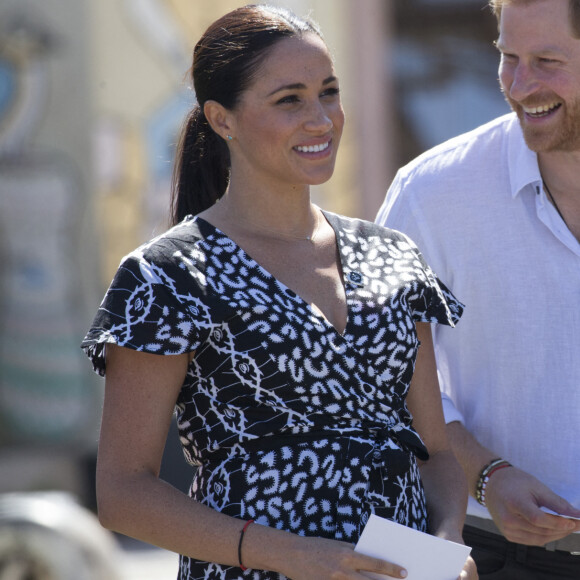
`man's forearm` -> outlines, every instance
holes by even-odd
[[[492,460],[498,456],[480,444],[477,440],[465,427],[460,421],[455,421],[447,424],[447,431],[449,440],[452,448],[456,456],[466,475],[469,493],[474,497],[478,479],[483,468]]]

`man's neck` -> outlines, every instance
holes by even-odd
[[[574,151],[570,152],[544,152],[538,153],[538,163],[543,179],[548,183],[550,187],[563,192],[566,196],[573,195],[576,191],[575,197],[580,197],[580,151]]]
[[[571,152],[551,152],[538,154],[538,162],[541,174],[547,188],[547,196],[553,198],[553,202],[562,216],[566,224],[575,237],[580,241],[580,150]]]

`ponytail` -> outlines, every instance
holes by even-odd
[[[226,144],[210,127],[200,106],[196,105],[192,110],[187,118],[181,134],[176,153],[176,160],[173,172],[171,194],[171,225],[177,224],[188,214],[196,215],[215,204],[224,194],[229,182],[230,164],[229,151]]]

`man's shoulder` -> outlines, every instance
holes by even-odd
[[[417,226],[419,217],[429,215],[431,220],[436,219],[439,224],[444,223],[453,214],[457,220],[465,212],[472,212],[472,199],[481,199],[484,194],[488,199],[490,190],[503,196],[509,185],[511,150],[525,145],[517,117],[512,113],[495,119],[468,132],[448,140],[427,151],[400,169],[389,189],[377,217],[379,222],[410,233],[414,239],[417,235],[416,229],[411,229],[410,222]]]

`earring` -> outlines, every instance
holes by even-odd
[[[230,141],[234,138],[232,136],[228,134],[227,136],[227,140],[231,140]]]

